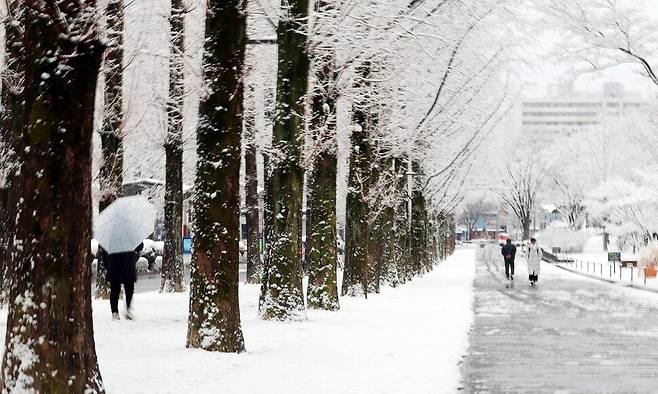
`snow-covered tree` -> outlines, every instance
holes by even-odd
[[[199,108],[199,123],[197,133],[197,151],[198,155],[194,202],[195,226],[194,251],[192,257],[187,347],[223,352],[243,352],[245,348],[241,326],[238,300],[240,219],[240,172],[244,82],[244,57],[246,42],[246,3],[240,0],[222,1],[209,1],[206,21],[203,68],[204,72],[204,89]]]
[[[537,203],[537,196],[541,188],[545,178],[546,170],[542,162],[529,155],[525,155],[521,157],[512,159],[507,165],[505,172],[500,176],[499,185],[493,189],[510,212],[518,219],[523,229],[523,239],[528,239],[530,236],[530,226],[533,216],[533,211]]]
[[[479,198],[477,200],[467,203],[462,211],[460,217],[466,227],[467,231],[467,238],[470,239],[471,235],[476,229],[477,225],[483,217],[486,212],[487,207],[483,199]]]
[[[588,192],[586,196],[586,201],[588,212],[592,220],[600,223],[606,230],[610,234],[635,240],[634,246],[642,246],[651,238],[652,234],[658,232],[658,208],[656,192],[658,185],[657,169],[653,166],[645,169],[635,169],[631,175],[622,177],[616,176],[609,179],[598,187]]]
[[[21,122],[14,131],[20,142],[16,151],[20,171],[16,201],[21,201],[15,216],[15,229],[10,247],[11,286],[5,347],[0,384],[3,392],[78,392],[97,393],[104,392],[95,351],[91,303],[91,257],[90,253],[92,208],[91,191],[91,155],[96,84],[104,47],[100,39],[96,22],[96,5],[94,0],[52,3],[33,0],[26,0],[16,4],[17,26],[23,27],[21,42],[9,41],[10,45],[21,45],[20,68],[24,70],[23,97]]]
[[[302,252],[302,214],[303,186],[302,149],[303,145],[306,107],[304,100],[307,94],[310,63],[307,42],[309,7],[309,0],[290,0],[282,5],[282,15],[279,19],[277,30],[278,58],[275,119],[273,129],[273,154],[269,159],[269,163],[272,167],[272,175],[267,177],[272,212],[269,216],[269,250],[265,266],[260,307],[260,315],[265,319],[287,320],[300,314],[304,309],[301,260]]]
[[[336,203],[337,191],[337,121],[336,110],[338,94],[336,83],[337,77],[334,41],[331,27],[335,24],[341,2],[335,1],[316,0],[314,6],[315,16],[312,35],[318,41],[313,47],[312,69],[313,73],[311,99],[310,141],[312,145],[310,155],[311,168],[308,175],[307,224],[307,244],[310,250],[307,258],[309,262],[309,276],[307,296],[307,305],[311,308],[334,310],[339,309],[337,278]]]
[[[259,210],[258,177],[257,158],[258,152],[256,136],[256,103],[255,90],[253,85],[249,85],[245,92],[245,107],[244,124],[245,130],[244,141],[245,157],[244,155],[245,175],[245,193],[247,236],[247,283],[257,284],[261,282],[262,271],[263,269],[260,250],[260,243],[261,235],[259,221]]]
[[[166,104],[167,118],[167,134],[164,146],[165,152],[165,185],[164,208],[164,250],[161,277],[160,292],[180,292],[184,291],[183,274],[182,238],[183,204],[183,142],[185,83],[185,47],[184,43],[185,33],[185,15],[187,11],[183,0],[171,0],[170,30],[169,73],[169,96]]]
[[[102,128],[100,132],[102,158],[99,176],[100,190],[99,211],[102,211],[114,201],[122,195],[124,160],[123,140],[124,134],[123,84],[124,56],[123,40],[124,22],[124,0],[110,0],[107,4],[105,11],[105,21],[106,49],[104,55],[103,69],[104,79],[104,99]],[[107,266],[99,253],[96,276],[96,298],[109,298],[110,285],[106,278]]]
[[[536,0],[547,17],[546,26],[561,33],[562,40],[556,54],[563,61],[572,61],[577,72],[588,72],[605,70],[624,63],[637,64],[652,84],[658,85],[658,76],[654,64],[654,58],[657,50],[655,36],[654,22],[646,11],[644,2],[629,0]]]
[[[23,46],[15,44],[22,42],[23,26],[24,19],[22,13],[24,9],[21,0],[6,1],[0,15],[3,15],[4,39],[2,44],[4,48],[3,68],[0,73],[0,188],[4,189],[4,198],[3,205],[0,209],[3,213],[2,227],[0,231],[0,284],[2,297],[0,301],[4,301],[8,291],[9,270],[8,263],[8,249],[13,235],[15,211],[17,204],[17,191],[20,187],[18,182],[20,178],[16,176],[17,162],[16,149],[19,139],[23,107],[24,81],[24,72],[25,62],[23,56]]]

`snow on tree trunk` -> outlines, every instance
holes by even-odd
[[[336,113],[336,101],[333,89],[335,78],[333,67],[333,55],[328,58],[315,58],[316,64],[319,68],[316,73],[317,81],[312,102],[313,117],[311,122],[314,154],[312,171],[309,175],[308,217],[307,228],[307,241],[310,252],[307,258],[309,262],[309,276],[307,292],[307,304],[309,308],[332,310],[339,310],[339,304],[337,282],[336,207],[337,164]],[[323,62],[319,67],[316,62]]]
[[[243,352],[245,348],[240,322],[238,287],[240,207],[240,171],[243,101],[243,74],[246,39],[246,2],[239,0],[209,1],[206,15],[204,57],[203,61],[205,90],[200,102],[197,135],[197,152],[198,156],[194,203],[195,225],[194,251],[192,258],[187,346],[214,351],[231,352]]]
[[[103,125],[100,133],[101,141],[102,159],[99,177],[100,191],[99,211],[102,211],[114,201],[121,196],[123,180],[123,132],[124,120],[122,87],[123,89],[123,51],[124,7],[123,0],[110,0],[106,9],[106,48],[103,69],[105,78],[104,87],[104,98]],[[102,259],[103,254],[99,253],[97,262],[96,281],[96,298],[109,299],[110,287],[106,277],[107,269],[106,264]]]
[[[399,196],[397,200],[398,204],[395,208],[395,241],[396,245],[395,258],[398,274],[401,283],[404,283],[413,277],[411,266],[409,231],[408,199],[407,186],[408,179],[407,172],[407,159],[403,157],[396,159],[396,192]]]
[[[372,170],[371,165],[373,153],[370,138],[370,133],[374,120],[368,101],[364,99],[354,104],[352,119],[353,123],[349,164],[348,185],[346,208],[346,239],[344,268],[342,290],[342,295],[367,297],[369,279],[369,241],[371,236],[369,204],[367,198],[370,192]],[[360,75],[354,86],[358,89],[363,86],[368,87],[369,66],[364,64],[359,71]]]
[[[24,98],[19,135],[21,149],[17,151],[20,168],[17,196],[19,203],[15,218],[16,227],[10,251],[12,281],[7,322],[7,331],[0,384],[2,392],[81,393],[104,393],[95,351],[91,303],[91,256],[90,252],[92,204],[91,193],[91,155],[96,85],[103,49],[95,23],[95,2],[91,0],[76,2],[60,2],[57,7],[50,7],[48,3],[35,0],[27,0],[21,5],[25,10],[23,46],[25,67]]]
[[[22,16],[23,9],[21,0],[11,0],[6,3],[6,9],[7,15],[3,25],[5,30],[4,51],[4,66],[0,73],[0,165],[2,169],[4,201],[2,209],[3,213],[2,225],[0,229],[0,302],[5,303],[9,288],[10,273],[8,248],[13,236],[15,221],[18,189],[20,189],[19,179],[16,175],[17,164],[16,151],[22,118],[23,102],[23,80],[25,63],[23,57],[22,33],[24,20]]]
[[[420,275],[428,271],[426,254],[427,246],[426,230],[427,224],[427,214],[425,204],[425,198],[419,184],[419,180],[420,166],[415,160],[412,164],[412,172],[416,175],[413,180],[411,222],[411,248],[412,268],[415,275]]]
[[[165,145],[165,174],[164,219],[164,246],[162,266],[160,292],[184,292],[183,272],[182,237],[183,195],[183,114],[185,93],[184,80],[185,49],[184,44],[184,20],[186,9],[183,0],[171,0],[170,31],[169,88],[169,97],[166,108],[167,114],[167,133]]]
[[[380,258],[381,272],[381,276],[380,283],[396,287],[400,284],[400,279],[398,271],[398,266],[395,258],[397,245],[395,224],[396,218],[396,204],[397,200],[395,195],[393,195],[387,206],[382,210],[380,221],[380,236],[381,254]],[[382,171],[390,173],[393,183],[392,193],[397,194],[395,187],[396,177],[396,164],[394,159],[390,158],[383,163]]]
[[[283,7],[286,15],[280,19],[277,30],[278,56],[276,112],[273,130],[273,147],[277,157],[270,157],[269,161],[273,171],[269,178],[272,206],[270,234],[269,260],[264,273],[265,279],[259,310],[262,318],[269,319],[286,320],[297,317],[304,311],[301,258],[302,252],[302,226],[303,170],[301,166],[301,153],[303,144],[304,128],[305,99],[308,88],[309,61],[307,45],[308,0],[290,0]]]
[[[263,266],[261,260],[259,244],[260,243],[259,216],[257,157],[256,130],[255,92],[253,86],[249,86],[246,96],[245,105],[245,167],[245,193],[247,236],[247,283],[256,284],[260,283],[262,274]]]

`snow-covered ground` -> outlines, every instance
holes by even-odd
[[[640,267],[620,267],[620,264],[616,262],[608,262],[608,256],[607,252],[603,250],[603,241],[602,236],[598,235],[590,238],[585,247],[582,253],[566,254],[560,255],[573,259],[573,261],[560,263],[559,265],[569,270],[624,285],[630,285],[658,290],[658,278],[654,277],[645,278],[644,269]],[[622,260],[626,260],[637,261],[638,255],[628,252],[622,252]]]
[[[638,267],[621,267],[618,263],[603,261],[596,261],[585,259],[577,259],[572,262],[560,263],[559,265],[569,270],[579,273],[617,283],[624,285],[632,285],[638,287],[646,287],[651,289],[658,290],[658,278],[649,276],[645,279],[644,268]]]
[[[368,299],[342,298],[340,312],[309,311],[306,321],[285,323],[264,321],[257,318],[258,285],[241,285],[240,292],[242,324],[247,350],[244,354],[223,354],[185,348],[188,299],[187,294],[138,293],[135,297],[135,308],[139,318],[135,321],[111,321],[108,301],[94,301],[94,319],[97,353],[104,382],[109,393],[279,393],[454,393],[460,383],[459,360],[467,352],[469,328],[472,322],[473,279],[475,270],[473,249],[460,249],[447,261],[438,265],[434,271],[399,288],[384,288],[381,295],[372,295]],[[6,310],[2,310],[2,325],[6,320]]]

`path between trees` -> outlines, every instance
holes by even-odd
[[[341,297],[341,311],[308,311],[306,321],[285,323],[262,320],[256,315],[260,286],[240,284],[240,311],[247,352],[242,354],[225,354],[185,348],[188,307],[188,293],[160,294],[155,291],[136,294],[133,302],[138,319],[134,321],[112,321],[107,300],[94,300],[93,307],[95,340],[100,368],[108,393],[210,393],[219,392],[228,394],[317,393],[427,394],[454,393],[459,385],[461,376],[458,364],[468,346],[468,330],[472,322],[471,304],[473,300],[472,285],[475,269],[472,249],[458,251],[445,262],[437,265],[433,271],[396,289],[383,287],[382,294],[370,295],[368,299]],[[0,311],[0,325],[6,323],[6,308]]]
[[[528,283],[525,261],[517,261],[515,283],[511,287],[504,276],[504,268],[496,253],[492,253],[476,263],[474,314],[474,325],[470,335],[469,353],[462,365],[464,392],[471,393],[658,393],[658,295],[608,284],[573,274],[543,262],[538,288],[531,288]]]

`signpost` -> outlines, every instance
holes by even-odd
[[[608,261],[611,262],[620,262],[621,260],[621,252],[608,252]]]

